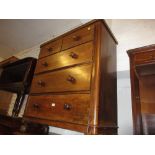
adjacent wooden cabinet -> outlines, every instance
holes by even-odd
[[[155,134],[155,45],[149,45],[151,46],[147,46],[130,50],[129,49],[128,53],[130,60],[130,72],[131,82],[132,102],[133,120],[134,130],[134,134]]]
[[[16,95],[11,92],[8,92],[0,89],[0,116],[1,114],[4,115],[11,115],[10,112],[9,108],[10,109],[11,109],[10,106],[13,101],[14,103],[15,98],[16,100]],[[15,57],[13,56],[0,62],[0,78],[3,71],[4,67],[16,61],[18,61],[18,58]]]
[[[32,58],[27,58],[20,60],[14,57],[5,60],[0,63],[0,70],[1,68],[2,72],[0,75],[0,135],[8,135],[35,134],[48,134],[48,129],[50,128],[46,125],[44,125],[33,123],[29,123],[24,121],[22,117],[24,112],[25,106],[25,95],[30,92],[29,91],[30,86],[34,72],[35,67],[36,63],[36,59]]]
[[[78,131],[87,134],[117,134],[117,92],[116,69],[116,48],[117,42],[104,20],[94,20],[58,37],[42,45],[41,48],[40,53],[32,83],[31,89],[24,116],[25,120],[62,128]]]

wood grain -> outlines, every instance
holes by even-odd
[[[132,104],[133,120],[134,130],[134,134],[140,135],[141,134],[155,134],[155,126],[153,125],[155,122],[155,101],[154,103],[155,97],[154,93],[155,91],[155,73],[154,69],[155,63],[155,48],[154,44],[149,46],[138,48],[127,51],[130,59],[130,72],[131,84]]]
[[[92,42],[88,42],[90,43],[83,44],[79,46],[66,50],[50,56],[48,57],[43,58],[38,60],[35,72],[36,74],[39,73],[52,70],[61,68],[70,66],[92,61],[93,49],[93,44]]]
[[[147,63],[150,62],[148,63],[155,61],[155,51],[149,51],[147,52],[139,53],[135,55],[134,60],[136,65],[141,64]]]
[[[62,42],[61,38],[60,40],[57,40],[49,43],[42,47],[41,48],[40,55],[39,53],[39,58],[45,57],[58,52],[61,50]]]
[[[69,68],[70,69],[61,70],[36,76],[35,76],[32,82],[31,93],[38,93],[57,92],[73,91],[77,91],[86,90],[84,91],[90,90],[91,71],[92,65],[90,64],[88,65],[83,65],[75,67]],[[43,85],[37,83],[41,82],[45,85]],[[71,80],[72,78],[73,80],[73,81]]]
[[[25,115],[32,117],[36,117],[44,119],[48,119],[58,121],[62,121],[74,123],[83,124],[87,124],[88,122],[88,116],[90,100],[90,95],[88,94],[71,94],[67,95],[48,95],[34,96],[30,96],[28,100],[28,107],[27,107]],[[70,106],[67,110],[66,105]]]
[[[72,33],[68,35],[67,35],[63,38],[62,49],[63,50],[79,45],[83,43],[85,43],[89,41],[93,40],[94,36],[94,25],[90,25],[88,26],[83,28]]]
[[[25,119],[42,124],[46,124],[62,128],[83,132],[86,134],[117,134],[117,104],[116,59],[116,46],[117,42],[104,20],[94,20],[89,23],[83,25],[41,45],[41,48],[51,43],[62,39],[62,46],[60,51],[44,58],[39,58],[34,78],[33,79],[31,90],[31,95],[39,104],[33,106],[38,107],[42,106],[43,110],[39,112],[39,110],[34,112],[31,101],[28,104],[29,113],[25,112]],[[71,107],[63,103],[70,101],[72,99],[71,106],[77,105],[75,112],[70,115],[63,111],[61,107],[70,108]],[[49,104],[50,100],[53,96],[57,96],[54,99],[59,103],[56,110],[51,113],[49,109]],[[86,104],[84,96],[89,94],[89,103],[90,104]],[[76,112],[80,111],[78,118]],[[89,105],[89,108],[84,107]],[[87,109],[87,112],[83,112]],[[74,119],[76,116],[78,119]]]

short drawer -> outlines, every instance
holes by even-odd
[[[90,86],[91,72],[92,64],[88,64],[90,65],[83,65],[66,69],[61,70],[43,74],[35,76],[32,82],[31,93],[37,93],[58,92],[73,91],[90,90]]]
[[[89,42],[85,44],[83,44],[81,45],[67,50],[44,58],[38,60],[36,68],[35,73],[38,73],[47,71],[60,68],[69,66],[92,61],[92,60],[93,43]]]
[[[43,119],[47,119],[57,121],[61,121],[75,123],[83,124],[87,124],[88,122],[89,107],[90,101],[90,95],[88,94],[71,94],[69,95],[49,95],[35,96],[31,96],[29,97],[25,113],[24,115],[26,116],[38,118]]]
[[[155,51],[149,51],[151,52],[147,52],[135,54],[134,61],[136,64],[146,63],[150,62],[155,61]]]
[[[76,46],[89,41],[93,40],[94,36],[94,25],[90,25],[90,26],[85,27],[72,33],[68,35],[63,38],[62,50],[63,50]]]
[[[62,42],[61,38],[60,40],[58,40],[51,42],[47,44],[42,47],[41,48],[39,58],[45,57],[58,52],[61,50]]]

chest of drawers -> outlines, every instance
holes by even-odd
[[[78,131],[87,134],[117,134],[117,107],[116,74],[116,46],[117,42],[104,20],[94,20],[52,40],[42,45],[39,57],[35,71],[35,75],[32,82],[31,91],[27,104],[24,116],[25,120],[62,128]]]

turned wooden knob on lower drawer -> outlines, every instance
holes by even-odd
[[[79,36],[73,36],[73,40],[76,41],[78,41],[82,38]]]
[[[52,52],[53,50],[52,46],[51,48],[50,46],[47,50],[49,51],[47,52]]]
[[[75,53],[73,52],[71,52],[69,56],[75,59],[79,58],[77,57],[79,56]]]
[[[45,85],[45,82],[44,82],[41,80],[37,82],[38,85],[42,87],[46,86]]]
[[[34,109],[39,109],[40,108],[38,104],[36,103],[34,103],[33,106]]]
[[[67,110],[71,110],[72,106],[71,105],[66,103],[65,105],[64,103],[64,109]]]
[[[76,81],[76,79],[72,76],[70,75],[67,77],[67,81],[72,82],[70,83],[75,83]]]
[[[41,64],[46,67],[49,65],[47,64],[49,63],[45,62]]]

